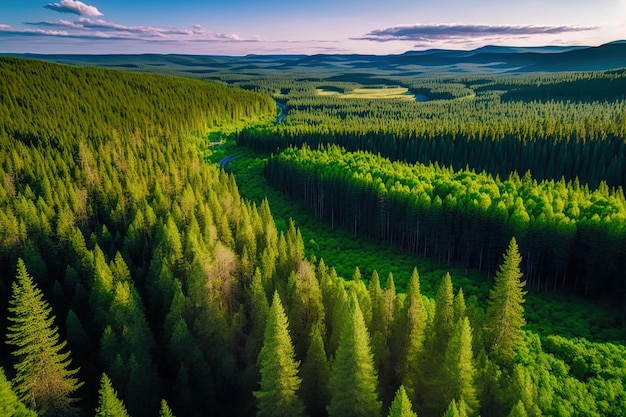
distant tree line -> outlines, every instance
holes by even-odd
[[[422,81],[426,89],[433,89],[431,83],[447,88],[459,82],[472,88],[472,95],[417,103],[401,100],[373,100],[349,99],[316,95],[314,91],[304,94],[290,92],[286,97],[289,117],[274,127],[243,129],[238,138],[239,143],[267,152],[307,143],[312,148],[325,144],[337,144],[349,151],[366,150],[398,161],[428,163],[433,162],[459,169],[467,167],[505,177],[515,170],[521,175],[530,170],[537,180],[550,179],[578,180],[595,188],[603,180],[610,186],[622,186],[626,181],[626,104],[623,87],[626,82],[626,74],[617,70],[597,73],[553,76],[537,75],[515,78],[511,77],[471,78],[456,80]],[[416,89],[420,81],[413,81]]]
[[[314,151],[305,146],[299,149],[291,148],[269,159],[265,169],[267,177],[277,188],[306,203],[316,215],[335,225],[347,226],[352,232],[391,242],[413,253],[428,256],[440,262],[456,261],[467,267],[494,272],[498,258],[511,236],[517,236],[526,260],[524,266],[530,287],[535,289],[570,287],[584,294],[620,297],[624,282],[623,272],[626,267],[626,203],[622,188],[609,189],[604,183],[593,191],[577,182],[536,181],[528,174],[520,178],[515,172],[505,180],[469,170],[456,171],[437,165],[395,163],[367,152],[350,153],[333,146]]]

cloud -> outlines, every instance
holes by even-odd
[[[187,29],[146,26],[130,26],[119,24],[101,19],[93,19],[86,17],[82,17],[75,21],[61,19],[57,21],[24,22],[24,24],[35,29],[14,29],[8,26],[4,29],[0,26],[0,32],[9,33],[16,35],[28,35],[57,36],[90,39],[103,39],[136,40],[154,42],[178,41],[183,42],[258,42],[259,38],[255,36],[249,39],[243,38],[236,34],[221,33],[208,30],[199,25],[195,25],[191,28]]]
[[[80,1],[74,0],[62,0],[57,3],[50,3],[44,6],[46,8],[63,13],[69,13],[87,17],[93,17],[104,16],[96,7],[88,5]]]
[[[483,25],[444,24],[436,25],[422,25],[400,26],[371,31],[361,37],[351,39],[358,40],[364,40],[380,42],[397,41],[429,42],[440,41],[467,40],[479,38],[500,37],[515,37],[537,35],[548,35],[595,30],[595,27],[561,26],[537,26]]]

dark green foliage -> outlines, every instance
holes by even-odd
[[[68,67],[0,57],[0,301],[7,301],[17,259],[21,257],[58,316],[85,385],[78,394],[83,415],[107,412],[138,417],[174,415],[162,398],[167,398],[178,416],[217,416],[288,414],[379,416],[389,403],[391,415],[414,415],[409,399],[421,415],[475,416],[544,415],[624,416],[624,346],[548,335],[562,322],[559,335],[579,334],[624,341],[611,316],[569,301],[570,297],[533,294],[526,305],[530,330],[539,331],[543,339],[515,324],[510,348],[494,342],[494,317],[506,317],[495,300],[502,299],[501,276],[516,276],[521,299],[520,267],[533,291],[571,287],[582,293],[601,295],[622,287],[623,193],[604,184],[623,184],[623,97],[605,88],[611,80],[623,83],[624,73],[403,79],[412,90],[440,100],[425,103],[316,97],[314,83],[282,77],[249,88],[279,93],[287,102],[287,118],[277,125],[245,130],[238,137],[269,149],[277,144],[341,142],[347,149],[371,149],[393,160],[438,162],[431,166],[396,164],[364,153],[344,154],[339,149],[288,151],[301,159],[287,169],[272,159],[273,181],[296,192],[328,226],[306,214],[306,209],[269,189],[261,174],[262,161],[241,157],[233,162],[237,179],[203,160],[232,152],[229,145],[218,151],[208,150],[200,136],[218,140],[245,125],[236,120],[272,115],[276,105],[266,96],[193,80]],[[513,233],[518,238],[523,262],[508,251],[494,285],[489,282]],[[33,414],[15,402],[20,373],[13,384],[0,380],[0,400]],[[359,86],[346,75],[339,75],[327,85],[345,93]],[[277,292],[285,303],[281,314],[268,306],[268,296]],[[362,74],[357,78],[370,85],[388,85],[388,81]],[[419,259],[383,245],[384,241],[397,244]],[[445,276],[436,300],[421,295],[433,296],[441,276]],[[0,359],[6,364],[9,351],[0,346]],[[232,77],[239,86],[250,73]],[[556,93],[555,100],[546,100],[545,91]],[[567,85],[585,87],[568,93]],[[315,170],[305,162],[316,159]]]
[[[279,189],[315,208],[318,216],[334,224],[342,224],[357,233],[391,242],[412,253],[426,255],[441,262],[457,261],[467,266],[488,272],[495,271],[499,261],[498,257],[514,234],[519,237],[521,250],[525,255],[525,267],[530,287],[537,289],[569,287],[582,293],[601,295],[620,288],[626,256],[623,250],[626,245],[626,202],[621,188],[609,189],[605,183],[592,190],[576,181],[543,181],[539,183],[528,174],[521,177],[513,171],[506,180],[467,169],[457,171],[434,164],[427,165],[396,162],[365,152],[347,152],[337,147],[322,148],[314,151],[305,146],[301,149],[288,149],[269,159],[266,170],[269,179]]]
[[[326,415],[326,406],[330,400],[329,384],[330,374],[330,365],[325,351],[321,325],[315,325],[312,330],[309,346],[306,357],[302,365],[300,374],[302,378],[302,382],[299,392],[309,416],[322,416]]]

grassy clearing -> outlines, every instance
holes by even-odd
[[[415,98],[414,94],[409,92],[408,88],[400,87],[370,87],[368,88],[364,87],[362,88],[356,88],[350,92],[344,93],[327,89],[321,88],[316,89],[317,95],[324,96],[335,96],[340,98],[373,99],[397,99],[413,101]]]

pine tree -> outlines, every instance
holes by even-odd
[[[165,400],[162,400],[161,402],[161,406],[159,414],[159,417],[175,417],[173,413]]]
[[[471,414],[478,410],[478,403],[475,384],[476,371],[474,365],[474,360],[472,352],[472,330],[469,323],[469,319],[466,317],[457,322],[445,353],[444,366],[445,378],[443,382],[449,398],[456,399],[459,404],[463,402],[469,414]]]
[[[453,289],[450,274],[446,273],[441,282],[436,295],[436,301],[434,321],[434,331],[435,345],[434,347],[436,352],[441,352],[445,351],[448,340],[454,326],[454,302]]]
[[[330,397],[328,386],[330,375],[330,366],[325,352],[322,331],[324,326],[319,323],[313,326],[310,337],[311,341],[308,349],[306,358],[301,368],[302,383],[300,389],[301,397],[310,416],[321,416],[325,415],[326,407],[329,403]]]
[[[412,409],[412,405],[402,384],[397,391],[394,399],[390,407],[388,417],[417,417],[417,415]]]
[[[332,368],[330,382],[331,400],[327,409],[330,417],[376,417],[380,415],[381,405],[377,391],[378,381],[370,345],[370,340],[358,302],[355,296],[351,296],[349,314],[341,330],[335,360]]]
[[[398,372],[409,397],[415,400],[415,392],[418,388],[423,377],[423,370],[421,364],[424,354],[425,335],[427,320],[427,315],[420,291],[419,277],[417,271],[418,270],[414,270],[407,288],[407,300],[408,304],[407,313],[407,341],[405,353],[403,360],[401,359],[399,364],[404,366]]]
[[[99,392],[99,405],[96,411],[95,417],[129,417],[123,402],[118,396],[117,393],[113,387],[111,381],[107,375],[103,373],[101,380],[101,384]]]
[[[501,265],[495,276],[495,283],[490,292],[486,316],[489,349],[493,357],[503,364],[510,364],[514,358],[515,350],[522,340],[523,336],[522,328],[525,324],[523,305],[526,292],[522,290],[526,282],[519,281],[523,274],[520,270],[521,258],[515,238],[512,238]]]
[[[13,417],[37,417],[35,412],[27,409],[24,405],[18,398],[11,385],[10,381],[7,380],[3,369],[0,367],[0,416]]]
[[[58,329],[54,324],[55,317],[50,315],[52,310],[44,299],[41,291],[35,284],[27,272],[23,261],[19,258],[17,266],[17,281],[12,284],[13,295],[10,301],[9,316],[10,325],[8,326],[7,343],[17,348],[12,354],[17,357],[15,386],[21,400],[28,404],[42,416],[57,416],[74,415],[77,411],[73,404],[76,400],[70,397],[82,384],[74,377],[78,370],[70,369],[71,361],[69,352],[62,353],[66,345],[66,341],[59,341]]]
[[[295,359],[295,355],[288,329],[288,322],[279,295],[275,292],[267,320],[264,338],[264,343],[258,358],[261,376],[260,389],[253,393],[257,399],[257,416],[261,417],[288,416],[300,416],[304,414],[304,405],[297,395],[301,380],[298,374],[298,363]]]

